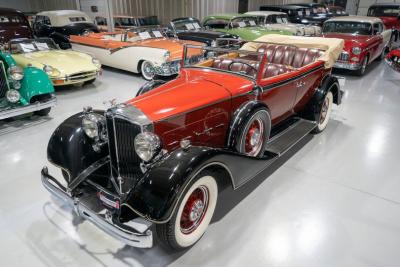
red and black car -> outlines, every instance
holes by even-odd
[[[31,29],[30,25],[28,21],[23,13],[17,10],[8,8],[0,8],[0,44],[6,44],[9,40],[19,38],[33,38],[33,33]]]
[[[156,81],[150,82],[143,87],[135,98],[106,110],[93,110],[89,108],[66,119],[55,131],[49,141],[47,153],[49,161],[58,168],[65,178],[63,182],[50,175],[47,167],[42,168],[42,183],[51,193],[73,205],[78,214],[113,236],[132,246],[141,247],[152,247],[152,232],[150,226],[154,224],[158,236],[167,245],[176,249],[187,248],[199,240],[210,222],[218,199],[218,191],[227,184],[237,189],[256,176],[261,174],[278,158],[309,133],[323,131],[327,125],[333,104],[340,104],[342,92],[337,78],[331,75],[331,68],[342,48],[344,41],[336,39],[313,38],[313,43],[305,44],[310,39],[291,36],[270,35],[261,38],[260,42],[247,43],[239,50],[194,46],[189,45],[185,47],[181,71],[176,79],[168,82]],[[189,49],[203,49],[206,56],[200,63],[191,61],[187,56]]]

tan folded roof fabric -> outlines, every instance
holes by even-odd
[[[271,43],[285,45],[292,45],[301,48],[310,48],[319,49],[325,51],[324,55],[317,60],[321,60],[325,62],[325,68],[332,68],[334,64],[338,58],[344,46],[344,42],[342,39],[334,38],[310,37],[294,36],[290,36],[275,34],[269,34],[256,39],[254,41],[266,43]],[[256,51],[262,44],[254,42],[249,42],[242,46],[241,50]]]

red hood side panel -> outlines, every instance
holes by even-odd
[[[212,72],[204,72],[204,70],[196,71],[183,70],[178,78],[163,85],[143,95],[133,99],[127,102],[142,110],[152,121],[157,121],[161,120],[197,109],[215,103],[225,100],[229,100],[232,96],[252,89],[252,83],[244,78]]]
[[[328,38],[338,38],[343,39],[345,43],[344,48],[344,50],[349,51],[353,47],[357,46],[362,47],[366,47],[372,41],[373,37],[374,36],[364,35],[356,35],[346,34],[334,33],[330,33],[328,34],[324,34],[323,37]]]

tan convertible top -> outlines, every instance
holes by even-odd
[[[311,37],[294,36],[290,36],[275,34],[268,34],[254,40],[260,42],[279,44],[286,45],[292,45],[301,48],[311,48],[323,50],[325,51],[324,55],[317,60],[321,60],[325,62],[325,67],[330,68],[332,67],[342,51],[345,42],[341,39],[333,38]],[[240,49],[251,51],[256,51],[263,44],[252,42],[248,42]]]

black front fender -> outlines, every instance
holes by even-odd
[[[219,174],[223,173],[228,176],[234,188],[239,187],[265,169],[272,161],[266,156],[263,158],[255,158],[239,154],[231,151],[206,147],[191,147],[187,149],[178,149],[156,164],[149,169],[128,196],[125,203],[121,205],[127,207],[138,215],[156,223],[163,223],[169,220],[172,216],[174,211],[188,184],[204,169],[218,171],[216,175],[217,183],[223,178]]]
[[[106,145],[101,148],[100,152],[94,152],[92,145],[92,140],[87,137],[82,127],[82,119],[84,115],[82,112],[74,115],[65,120],[53,133],[49,141],[47,151],[47,156],[49,161],[66,172],[69,177],[69,183],[73,181],[80,173],[96,161],[105,157],[108,153],[108,148]],[[105,113],[102,111],[95,111],[101,114]]]

